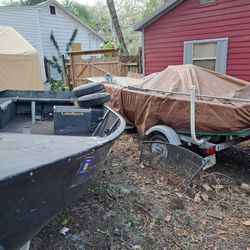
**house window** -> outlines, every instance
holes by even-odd
[[[56,11],[55,6],[49,6],[50,10],[50,14],[52,15],[56,15]]]
[[[184,64],[193,64],[197,66],[222,73],[226,73],[227,59],[228,38],[223,38],[221,39],[199,40],[194,41],[190,41],[184,42]]]

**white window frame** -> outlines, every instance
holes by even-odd
[[[52,16],[56,17],[57,15],[57,9],[55,5],[51,4],[52,5],[48,5],[48,7],[49,15]],[[55,9],[55,14],[51,14],[50,11],[50,6],[54,7]]]
[[[199,58],[194,58],[193,55],[193,48],[195,44],[211,43],[215,43],[216,41],[217,45],[216,58],[209,57],[207,58],[202,58],[203,60],[216,59],[215,70],[217,72],[226,74],[227,68],[227,64],[228,44],[228,38],[220,38],[216,39],[209,39],[201,40],[185,41],[184,44],[184,59],[183,63],[186,64],[193,64],[193,60]]]

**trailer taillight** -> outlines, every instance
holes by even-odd
[[[208,156],[208,155],[212,155],[216,153],[216,147],[215,146],[208,148],[204,149],[205,154]]]

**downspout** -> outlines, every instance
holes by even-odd
[[[144,77],[145,75],[145,53],[144,51],[145,47],[144,42],[145,38],[144,40],[144,33],[145,35],[144,30],[143,28],[142,33],[142,73]]]
[[[199,145],[205,142],[203,139],[198,140],[196,136],[195,125],[195,93],[196,89],[194,85],[191,85],[190,90],[190,124],[191,136],[194,142]]]

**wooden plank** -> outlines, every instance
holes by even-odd
[[[82,50],[76,51],[72,51],[68,52],[68,54],[75,55],[86,55],[101,54],[112,53],[116,53],[120,50],[118,49],[98,49],[100,50],[96,50],[80,51]]]
[[[129,71],[128,70],[127,77],[129,77],[139,79],[143,77],[143,75],[142,74]]]
[[[89,62],[78,63],[74,63],[74,65],[86,65],[90,63],[93,65],[103,65],[108,64],[106,65],[111,64],[118,64],[119,62],[118,61],[112,62],[101,62],[103,61],[97,62],[93,62],[89,61]]]
[[[80,77],[80,76],[85,70],[88,66],[90,64],[85,64],[85,65],[81,71],[77,74],[76,79]]]

